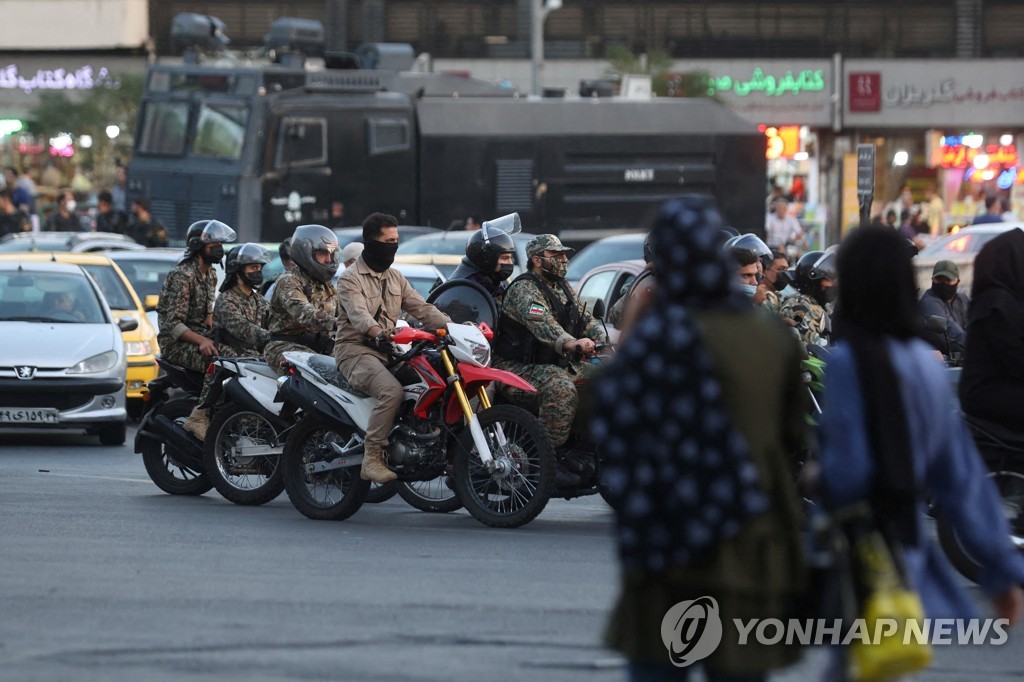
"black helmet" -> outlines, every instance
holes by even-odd
[[[746,233],[731,238],[725,243],[725,248],[730,251],[734,249],[744,249],[754,252],[757,257],[761,262],[765,270],[769,269],[773,260],[773,252],[758,236],[753,233]]]
[[[186,235],[186,254],[191,255],[203,250],[206,245],[212,243],[233,243],[236,238],[236,233],[232,228],[219,220],[208,219],[198,221],[189,226]]]
[[[837,280],[837,246],[832,246],[825,250],[815,262],[809,273],[809,278],[813,281],[817,281],[822,279]]]
[[[321,282],[328,282],[332,280],[338,269],[340,255],[337,235],[332,230],[320,225],[304,225],[297,227],[293,235],[290,250],[291,257],[298,267],[315,279]],[[331,259],[326,263],[319,263],[314,256],[314,251],[325,251],[331,254]]]
[[[500,255],[507,253],[515,253],[515,244],[510,235],[515,234],[521,231],[521,220],[516,212],[493,220],[484,222],[480,230],[474,231],[467,243],[466,256],[470,263],[476,267],[481,273],[489,275],[495,272]]]
[[[824,255],[824,251],[810,251],[801,256],[796,264],[793,276],[794,287],[801,293],[807,295],[812,295],[815,281],[811,277],[811,272],[819,259]]]
[[[642,250],[643,254],[643,260],[648,264],[652,263],[654,259],[653,248],[651,242],[651,234],[649,231],[643,242],[643,246]]]
[[[288,237],[282,241],[278,248],[278,252],[280,257],[281,257],[282,263],[286,260],[292,260],[290,253],[290,248],[292,241],[292,237]]]

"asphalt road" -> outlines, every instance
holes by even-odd
[[[0,430],[0,680],[468,680],[612,681],[624,678],[621,658],[600,646],[600,634],[614,595],[617,573],[608,507],[598,498],[554,502],[529,526],[516,530],[489,530],[464,512],[436,516],[415,511],[399,499],[365,507],[345,523],[313,522],[299,515],[284,496],[260,509],[232,506],[212,491],[199,499],[164,495],[150,481],[132,447],[101,447],[94,438],[69,434]],[[940,681],[996,679],[1022,676],[1024,657],[1016,631],[1002,647],[946,647],[938,650],[935,668],[919,679]],[[814,649],[800,666],[772,677],[777,681],[818,679],[825,653]]]

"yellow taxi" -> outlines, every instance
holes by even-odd
[[[127,278],[118,266],[106,255],[91,253],[36,252],[32,253],[0,253],[0,260],[29,262],[52,261],[79,265],[94,279],[104,296],[115,319],[128,316],[138,320],[138,327],[131,331],[122,332],[127,352],[127,369],[126,382],[130,413],[141,405],[146,383],[157,377],[159,370],[155,357],[159,351],[156,330],[148,320],[143,306]]]

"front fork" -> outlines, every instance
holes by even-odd
[[[481,461],[488,470],[492,471],[495,467],[496,463],[486,438],[470,404],[464,384],[456,372],[447,348],[441,348],[441,357],[464,414],[471,436],[479,454]],[[478,395],[481,407],[485,409],[490,408],[490,401],[483,387],[480,387]],[[505,444],[504,434],[499,425],[496,425],[496,435],[499,445],[504,448]]]

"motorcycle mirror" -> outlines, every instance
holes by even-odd
[[[605,305],[603,299],[599,299],[595,301],[593,308],[592,315],[596,319],[603,321],[605,314]]]
[[[946,318],[938,315],[931,315],[926,320],[926,325],[929,330],[937,332],[946,333],[948,322]]]

